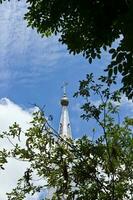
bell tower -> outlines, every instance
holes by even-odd
[[[63,86],[63,94],[64,92],[63,96],[60,101],[62,108],[60,121],[59,128],[59,134],[62,138],[66,139],[64,138],[72,138],[71,128],[71,124],[70,123],[68,110],[69,100],[66,94],[66,84],[67,86],[66,82]]]

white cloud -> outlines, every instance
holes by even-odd
[[[133,100],[128,100],[128,99],[124,94],[121,99],[121,101],[120,105],[129,109],[130,109],[131,112],[133,112]]]
[[[0,100],[0,132],[5,131],[7,131],[9,126],[13,124],[15,121],[20,124],[21,128],[22,126],[23,131],[27,129],[29,126],[29,122],[30,122],[32,118],[31,109],[27,110],[25,110],[19,106],[8,99],[7,98],[3,98],[1,99]],[[7,199],[5,193],[11,191],[14,186],[15,188],[18,179],[19,177],[20,179],[23,174],[25,169],[28,165],[27,163],[22,163],[13,159],[9,159],[8,165],[7,163],[5,166],[5,170],[0,170],[0,198],[1,200],[5,200]],[[10,145],[8,141],[0,141],[0,147],[9,147],[11,144]],[[23,140],[24,138],[25,137],[20,138]]]
[[[114,105],[119,106],[122,111],[127,113],[126,114],[126,115],[129,114],[129,115],[132,114],[133,110],[133,100],[128,100],[128,98],[124,95],[122,95],[121,98],[120,102],[114,102],[113,101]]]
[[[29,110],[25,110],[13,102],[11,101],[7,98],[4,98],[0,99],[0,131],[5,131],[7,130],[9,125],[13,124],[13,122],[16,122],[20,124],[23,128],[23,130],[26,130],[29,126],[29,122],[32,118],[31,117],[31,111],[29,114]]]

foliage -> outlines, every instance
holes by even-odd
[[[30,167],[25,172],[23,177],[19,180],[16,188],[10,193],[8,193],[8,200],[23,200],[26,198],[26,194],[34,195],[36,192],[45,191],[46,188],[54,188],[52,198],[53,200],[60,199],[77,199],[81,200],[86,199],[95,200],[93,199],[104,200],[104,199],[113,200],[132,199],[133,195],[132,193],[133,189],[132,183],[133,179],[133,136],[131,127],[133,124],[133,120],[126,118],[123,123],[117,122],[118,107],[114,105],[114,100],[120,101],[120,96],[111,90],[111,83],[106,89],[105,85],[95,83],[92,74],[88,75],[87,76],[86,80],[80,82],[79,91],[74,95],[76,96],[80,95],[85,99],[85,103],[82,107],[83,113],[82,117],[87,120],[90,118],[94,118],[99,126],[98,130],[99,136],[97,139],[91,138],[84,136],[82,138],[74,140],[61,138],[56,131],[52,129],[45,117],[44,112],[40,110],[33,114],[33,119],[31,123],[31,127],[25,132],[26,140],[24,149],[19,145],[19,141],[21,141],[21,128],[16,124],[11,127],[10,128],[9,132],[4,133],[3,137],[10,138],[18,137],[18,144],[16,144],[10,152],[11,155],[18,160],[24,160],[30,162]],[[36,186],[33,180],[33,173],[37,173],[37,176],[45,182],[43,185]],[[92,92],[100,98],[97,106],[88,100]]]
[[[104,0],[41,0],[27,0],[27,4],[28,10],[25,16],[29,26],[36,29],[38,33],[40,33],[42,37],[48,37],[54,34],[59,36],[59,40],[62,44],[66,44],[68,49],[70,53],[77,54],[82,53],[85,58],[88,59],[89,63],[92,63],[93,59],[99,58],[100,60],[103,50],[107,51],[108,50],[112,57],[111,63],[107,66],[106,71],[108,71],[108,76],[110,77],[114,75],[121,74],[122,76],[122,86],[119,91],[123,92],[131,100],[133,96],[133,38],[133,0],[112,0],[108,1]],[[113,42],[117,40],[119,38],[120,42],[117,47],[113,48],[112,47]],[[0,3],[1,3],[6,0],[1,0]]]
[[[10,155],[10,151],[9,153],[5,148],[1,149],[0,150],[0,169],[4,170],[4,164],[8,163],[7,162],[7,157],[11,156]],[[3,136],[3,132],[1,135],[0,133],[0,138],[1,140],[6,136]]]
[[[2,149],[1,151],[0,149],[0,168],[4,170],[4,168],[3,166],[6,162],[7,164],[7,157],[8,155],[6,149]]]
[[[62,44],[66,44],[70,53],[77,54],[82,53],[89,61],[89,63],[92,63],[92,60],[96,58],[100,59],[102,51],[109,49],[109,51],[112,55],[112,60],[108,68],[108,73],[109,77],[113,75],[117,75],[119,72],[122,76],[122,85],[121,91],[126,94],[129,99],[131,99],[133,95],[133,36],[133,0],[112,0],[108,1],[104,0],[66,0],[27,0],[28,6],[28,11],[25,16],[25,18],[28,22],[28,25],[37,30],[43,37],[48,36],[59,33],[59,40]],[[111,47],[113,42],[120,37],[120,44],[114,49]]]

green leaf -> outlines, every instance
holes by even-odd
[[[90,56],[89,61],[90,65],[92,62],[92,58]]]
[[[99,54],[97,54],[97,58],[100,59],[101,59],[101,55]]]
[[[113,72],[112,68],[110,68],[108,72],[108,76],[111,77]]]
[[[117,53],[118,52],[114,52],[112,55],[112,60],[116,57]]]
[[[122,64],[119,64],[118,69],[121,74],[123,68]]]
[[[115,67],[114,68],[114,74],[117,75],[117,68],[118,70],[117,66]]]
[[[110,52],[111,54],[115,52],[116,50],[113,48],[109,50],[109,54]]]

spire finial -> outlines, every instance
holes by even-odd
[[[66,96],[66,86],[69,84],[66,82],[64,82],[61,88],[63,89],[64,96]]]
[[[68,106],[69,102],[69,101],[66,95],[66,86],[69,84],[66,82],[65,81],[61,88],[63,89],[63,93],[64,93],[63,97],[61,99],[61,105],[64,106]]]

